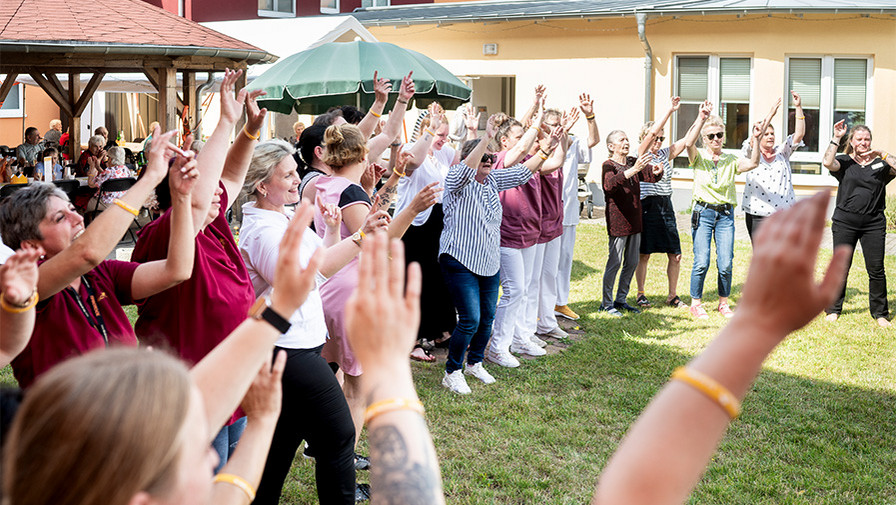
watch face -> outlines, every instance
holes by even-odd
[[[248,316],[256,319],[260,318],[262,311],[267,307],[267,303],[266,298],[263,296],[258,298],[250,308],[248,314]]]

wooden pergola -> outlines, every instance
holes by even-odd
[[[14,0],[4,2],[0,10],[0,20],[5,20],[5,25],[0,32],[0,74],[7,74],[0,86],[0,104],[4,101],[19,75],[29,75],[60,108],[65,129],[69,130],[72,150],[80,148],[80,117],[107,73],[143,73],[158,91],[157,119],[164,129],[176,129],[184,105],[188,106],[191,125],[198,123],[199,101],[197,94],[196,73],[222,71],[228,68],[245,70],[248,65],[276,61],[276,56],[139,0],[112,0],[122,5],[111,7],[108,0]],[[84,33],[77,29],[79,24],[72,13],[91,12],[110,12],[120,14],[121,25]],[[54,19],[54,30],[34,29],[43,23],[35,18]],[[90,80],[82,90],[80,74],[92,74]],[[72,16],[71,25],[57,17],[60,13]],[[55,40],[43,40],[34,38],[44,32]],[[182,75],[182,88],[178,90],[176,75],[179,71]],[[68,76],[66,86],[59,79],[59,74]],[[245,86],[245,71],[237,87]],[[60,32],[55,26],[75,27]]]

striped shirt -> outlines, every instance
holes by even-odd
[[[669,158],[670,147],[664,147],[651,155],[650,163],[662,165],[664,172],[662,178],[657,183],[643,182],[640,183],[640,199],[650,196],[671,196],[673,192],[671,182],[673,171]]]
[[[482,276],[494,276],[500,269],[500,228],[502,220],[502,207],[499,197],[499,192],[525,184],[534,174],[522,164],[490,172],[482,184],[474,180],[477,171],[462,162],[451,167],[446,177],[443,197],[444,227],[440,240],[439,255],[447,253],[473,273]]]

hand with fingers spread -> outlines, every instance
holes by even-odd
[[[841,120],[833,125],[833,134],[832,139],[839,142],[842,137],[847,133],[848,129],[846,125],[845,120]]]
[[[593,101],[589,94],[585,93],[581,93],[579,97],[579,107],[582,113],[586,118],[594,114]]]
[[[375,199],[370,211],[361,227],[361,231],[366,235],[371,235],[376,232],[381,231],[387,231],[391,218],[387,211],[378,209],[378,201],[379,195]]]
[[[700,119],[705,121],[712,113],[713,107],[712,103],[708,100],[706,100],[701,104],[698,115]]]
[[[438,202],[439,193],[440,194],[444,188],[438,187],[439,182],[432,182],[426,186],[415,195],[408,207],[413,212],[417,214],[429,208]]]
[[[563,128],[564,133],[568,134],[579,118],[579,112],[578,108],[573,107],[567,112],[563,114],[562,118],[560,123]]]
[[[234,96],[235,85],[238,78],[242,75],[243,71],[226,69],[225,74],[220,87],[220,98],[221,120],[227,121],[231,124],[235,123],[241,115],[246,93],[245,88]]]
[[[260,109],[256,101],[258,97],[267,94],[262,90],[253,90],[246,93],[245,100],[245,107],[247,118],[245,129],[254,135],[257,135],[263,125],[267,110],[266,108]]]
[[[37,260],[45,253],[41,247],[33,247],[23,243],[21,248],[8,258],[4,264],[0,265],[0,292],[7,303],[17,306],[24,305],[36,290],[38,279],[38,273]]]
[[[279,314],[286,315],[291,314],[303,304],[311,290],[315,285],[315,278],[321,258],[321,249],[316,250],[304,269],[299,260],[299,251],[303,233],[312,233],[308,228],[314,213],[313,208],[310,202],[302,202],[292,219],[280,244],[280,250],[274,276],[273,291],[271,295],[271,306]]]
[[[474,131],[478,130],[478,126],[480,121],[480,113],[473,114],[473,109],[472,105],[468,104],[463,110],[464,116],[464,122],[465,128],[469,131]]]

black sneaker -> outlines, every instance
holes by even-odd
[[[370,466],[370,460],[366,457],[362,455],[355,453],[355,461],[354,465],[356,470],[369,470]]]
[[[369,484],[363,483],[356,483],[355,496],[355,501],[356,503],[370,500],[371,495],[370,488]]]
[[[641,310],[626,303],[614,303],[614,307],[618,310],[624,310],[633,313],[637,314],[641,312]]]

